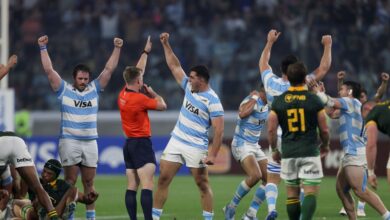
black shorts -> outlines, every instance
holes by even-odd
[[[148,163],[152,163],[156,165],[156,160],[152,145],[150,138],[144,137],[142,138],[130,138],[126,139],[126,143],[123,147],[123,152],[125,163],[126,169],[138,169],[142,167],[146,164]]]

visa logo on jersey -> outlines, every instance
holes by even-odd
[[[199,115],[199,109],[194,106],[188,101],[187,100],[185,106],[187,110],[197,115]]]
[[[83,108],[92,107],[92,102],[90,101],[84,101],[74,100],[74,103],[75,107]]]

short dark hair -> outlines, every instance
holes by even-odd
[[[62,169],[62,165],[58,160],[54,159],[51,159],[49,160],[45,163],[44,168],[46,168],[52,171],[56,174],[56,178],[58,178],[59,174],[60,174]]]
[[[283,74],[287,74],[287,70],[289,65],[293,64],[299,61],[297,57],[293,55],[289,55],[285,57],[284,57],[282,61],[281,62],[281,70]]]
[[[363,93],[365,93],[367,95],[368,94],[366,89],[362,87],[361,88],[360,92],[361,90],[360,94]]]
[[[209,71],[207,67],[203,65],[198,65],[193,67],[192,68],[191,66],[190,71],[192,71],[196,72],[197,76],[204,79],[208,84],[210,77]]]
[[[127,66],[124,71],[123,73],[123,77],[126,83],[128,84],[132,84],[141,74],[142,70],[140,68],[133,66]]]
[[[90,68],[87,66],[83,64],[79,64],[74,67],[72,75],[73,75],[73,78],[76,78],[78,71],[88,72],[90,76],[91,73]]]
[[[346,81],[342,84],[345,85],[350,89],[352,90],[352,96],[357,99],[359,99],[361,94],[362,88],[361,90],[361,85],[359,83],[351,81]]]
[[[289,65],[287,70],[287,74],[286,74],[289,81],[292,86],[295,86],[300,84],[305,83],[305,79],[307,74],[307,69],[303,62],[297,62],[293,64],[291,64]]]

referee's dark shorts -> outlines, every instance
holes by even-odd
[[[125,143],[123,147],[123,152],[125,163],[126,169],[138,169],[142,167],[146,164],[148,163],[152,163],[156,165],[156,160],[154,152],[152,147],[152,143],[149,137],[139,137],[135,138],[127,138]]]

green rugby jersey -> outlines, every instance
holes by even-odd
[[[370,112],[367,116],[365,120],[367,126],[370,123],[376,123],[378,130],[390,136],[390,100],[388,100],[377,104]]]
[[[41,183],[44,189],[48,194],[51,200],[54,207],[60,202],[62,198],[70,187],[70,184],[61,179],[56,179],[58,180],[51,182],[53,183],[45,183],[47,184],[42,183],[42,179],[41,182]],[[30,189],[29,192],[29,197],[32,202],[36,197],[35,193],[33,193]]]
[[[317,116],[320,111],[324,109],[324,106],[320,100],[316,95],[311,93],[304,87],[291,87],[285,92],[276,98],[272,104],[272,111],[277,114],[278,121],[282,129],[282,158],[290,158],[319,156],[319,150],[317,138],[318,138],[317,130],[318,124]]]

